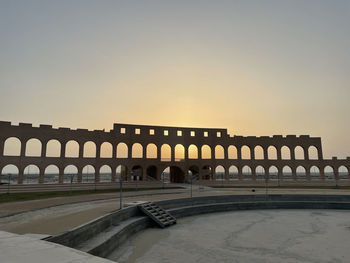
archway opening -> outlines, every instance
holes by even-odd
[[[204,145],[201,147],[201,151],[202,159],[209,159],[213,158],[211,156],[211,149],[209,145]]]
[[[146,172],[147,177],[146,180],[149,181],[157,181],[157,167],[154,165],[150,165],[152,166],[147,167]]]
[[[155,144],[151,143],[147,145],[146,150],[146,158],[152,159],[156,159],[157,157],[157,146]]]
[[[25,156],[34,157],[39,157],[41,156],[42,142],[37,139],[33,138],[33,139],[28,140],[26,144],[26,149]]]
[[[318,159],[318,151],[316,147],[314,146],[310,146],[308,149],[309,159],[314,160]]]
[[[191,159],[198,159],[198,149],[196,145],[193,144],[189,146],[188,149],[188,158]]]
[[[310,169],[310,180],[320,180],[321,178],[320,169],[316,166],[312,166]]]
[[[260,166],[257,166],[255,170],[256,176],[256,180],[265,180],[267,178],[265,174],[265,170],[263,166],[259,165]]]
[[[325,180],[335,180],[335,176],[333,167],[329,166],[327,166],[324,168],[324,172]]]
[[[126,166],[124,165],[119,165],[116,169],[116,179],[118,182],[122,179],[124,181],[128,180],[127,179],[127,176],[128,170]]]
[[[99,171],[100,177],[100,182],[112,182],[112,170],[110,166],[108,165],[104,165],[102,167],[101,166]]]
[[[172,161],[171,160],[171,149],[170,145],[166,144],[163,144],[161,147],[161,161],[166,162]]]
[[[306,169],[302,166],[298,166],[296,169],[296,180],[299,181],[307,181],[306,173]]]
[[[264,151],[262,147],[263,146],[259,146],[259,145],[254,148],[254,153],[255,159],[260,160],[264,159]]]
[[[86,158],[96,158],[96,144],[94,142],[90,141],[89,141],[85,143],[83,147],[83,157]]]
[[[143,158],[143,146],[139,143],[134,143],[132,146],[132,158]]]
[[[128,158],[128,147],[125,143],[121,142],[117,145],[116,149],[117,153],[116,151],[116,157],[119,158]]]
[[[291,158],[291,152],[289,147],[287,146],[283,146],[281,149],[281,158],[284,160],[290,160]]]
[[[82,183],[94,183],[96,179],[96,177],[95,168],[91,165],[87,165],[83,167],[82,172]]]
[[[269,171],[269,180],[279,180],[278,175],[278,168],[275,166],[270,166]]]
[[[250,167],[246,165],[244,167],[243,165],[242,172],[242,179],[245,180],[252,180],[252,171]]]
[[[271,160],[277,160],[277,151],[276,147],[272,146],[269,146],[268,149],[268,159]]]
[[[220,145],[217,145],[215,148],[215,159],[223,159],[225,158],[224,147]]]
[[[202,167],[201,174],[201,178],[204,180],[212,180],[213,176],[213,170],[211,166],[207,165],[206,165]]]
[[[175,147],[175,161],[180,162],[180,161],[184,161],[185,157],[185,149],[183,145],[179,144],[178,143]]]
[[[282,170],[282,175],[283,175],[282,177],[283,181],[288,181],[293,180],[293,178],[292,169],[288,166],[284,166]]]
[[[140,165],[136,165],[132,167],[131,172],[131,180],[136,181],[141,181],[143,177],[143,169]]]
[[[349,172],[347,167],[343,165],[339,167],[338,170],[338,175],[340,180],[349,180]]]
[[[4,144],[4,148],[3,153],[4,156],[20,156],[21,150],[21,142],[18,138],[12,137],[11,137],[7,139],[6,140]]]
[[[295,159],[300,160],[301,160],[305,159],[304,150],[301,146],[296,146],[294,150],[295,158]]]
[[[224,180],[225,176],[225,169],[222,165],[218,165],[215,169],[215,178],[213,179],[218,180]]]
[[[63,183],[74,183],[78,181],[78,170],[76,166],[72,165],[67,165],[64,170]]]
[[[238,168],[236,166],[232,165],[229,168],[229,180],[238,180],[239,178]]]
[[[184,171],[180,168],[176,166],[172,166],[165,168],[162,173],[162,179],[164,182],[179,183],[185,183],[186,181],[185,175]]]
[[[79,157],[79,146],[78,142],[74,141],[75,140],[71,140],[67,142],[65,148],[65,157],[71,158],[75,158]]]
[[[235,146],[231,145],[228,147],[228,159],[237,159],[237,148]]]
[[[19,169],[14,165],[10,164],[3,167],[3,168],[1,172],[1,183],[6,184],[17,184],[18,182]]]
[[[61,151],[61,143],[57,140],[53,139],[49,141],[48,141],[46,145],[46,157],[60,157]]]
[[[40,169],[35,165],[27,165],[29,166],[25,167],[23,177],[23,184],[35,184],[39,183],[39,179]]]
[[[241,149],[241,155],[242,159],[251,159],[251,151],[249,147],[245,145],[246,146],[242,146]]]
[[[113,154],[113,148],[112,144],[108,142],[105,142],[101,144],[100,149],[100,157],[103,158],[112,158]]]
[[[59,182],[59,168],[55,165],[50,165],[45,168],[44,177],[44,183],[47,184],[54,184]]]

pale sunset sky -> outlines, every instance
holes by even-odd
[[[152,125],[227,128],[231,135],[256,136],[280,134],[307,134],[322,138],[324,156],[328,158],[334,156],[342,158],[350,155],[350,1],[336,0],[299,0],[287,1],[273,0],[212,1],[172,0],[116,1],[62,0],[57,1],[11,0],[0,0],[0,120],[17,123],[50,124],[56,127],[99,129],[110,130],[115,122]]]

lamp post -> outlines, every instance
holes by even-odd
[[[123,207],[123,200],[122,202],[123,194],[123,180],[122,171],[120,174],[120,181],[119,179],[120,185],[120,211]]]
[[[8,189],[7,194],[11,193],[10,192],[10,186],[11,178],[11,174],[8,174]]]

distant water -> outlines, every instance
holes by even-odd
[[[303,263],[350,262],[350,211],[310,210],[260,210],[256,211],[241,211],[225,213],[220,213],[191,217],[179,220],[178,224],[164,229],[155,228],[146,230],[137,234],[125,242],[121,248],[113,252],[108,258],[123,263],[193,263],[197,262],[210,263],[228,262],[251,263],[278,263],[282,262],[291,263]]]

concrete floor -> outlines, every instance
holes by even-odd
[[[350,211],[312,210],[261,210],[259,211],[241,211],[204,215],[180,219],[177,225],[164,229],[149,229],[139,233],[127,241],[125,245],[110,255],[108,259],[117,260],[122,263],[148,263],[167,262],[171,263],[218,262],[263,263],[268,262],[301,263],[312,262],[316,263],[337,262],[350,262]]]
[[[62,197],[40,200],[6,203],[0,205],[0,230],[21,234],[31,233],[53,235],[66,231],[96,218],[105,214],[119,209],[119,193],[109,193],[107,194],[86,195],[84,196]],[[139,201],[155,201],[189,197],[190,195],[190,189],[174,189],[156,190],[133,192],[128,192],[124,194],[124,202]],[[251,189],[233,188],[227,188],[223,189],[215,188],[207,188],[203,189],[196,186],[193,189],[193,196],[206,196],[221,195],[244,194],[264,194],[266,189],[258,189],[253,193]],[[270,189],[269,194],[311,194],[350,194],[350,190],[329,190],[307,189]]]

